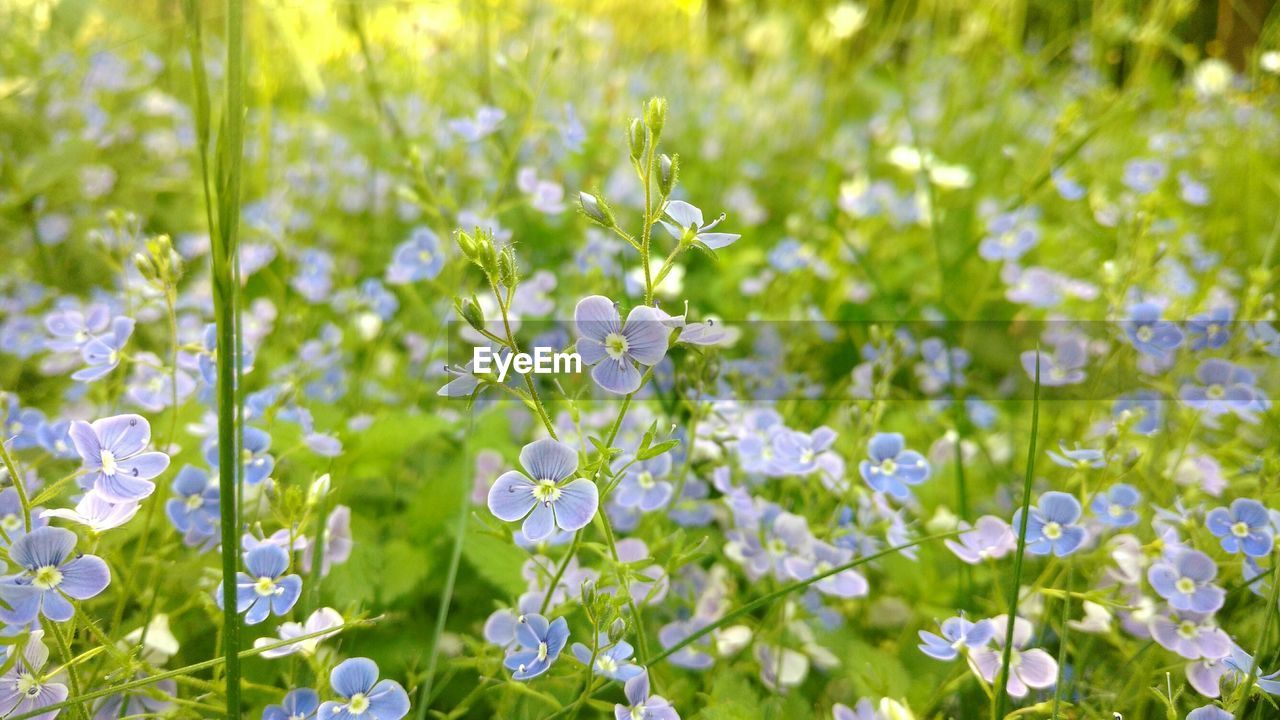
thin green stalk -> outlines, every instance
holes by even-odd
[[[47,624],[63,659],[66,670],[71,691],[73,695],[77,696],[81,694],[81,685],[78,671],[74,665],[74,659],[68,639],[57,622],[49,621]],[[83,719],[89,717],[82,702],[75,705],[76,716]]]
[[[1280,600],[1280,579],[1273,579],[1263,630],[1257,647],[1254,652],[1249,672],[1239,694],[1231,713],[1236,717],[1243,717],[1243,713],[1259,672],[1259,661],[1270,633]],[[1280,553],[1273,553],[1273,566],[1280,561],[1274,558],[1280,558]],[[1264,704],[1259,702],[1259,709]]]
[[[29,533],[32,527],[31,510],[31,504],[26,492],[24,483],[3,441],[0,439],[0,454],[7,469],[19,498],[23,513],[25,531]]]
[[[1012,580],[1009,595],[1009,603],[1001,664],[994,687],[995,691],[992,716],[993,720],[999,720],[1004,717],[1005,705],[1007,701],[1007,683],[1013,643],[1013,637],[1018,605],[1029,515],[1029,510],[1038,437],[1040,382],[1040,361],[1035,366],[1031,430],[1020,517]]]
[[[463,436],[462,451],[463,482],[455,528],[455,536],[449,565],[429,649],[427,670],[419,695],[417,714],[418,720],[424,720],[430,701],[432,688],[438,660],[440,642],[449,613],[453,591],[460,563],[467,530],[468,519],[471,511],[469,496],[470,477],[467,472],[471,462],[469,455],[470,441],[474,426],[474,409],[469,409],[467,427]]]
[[[1058,668],[1054,692],[1052,716],[1055,720],[1059,717],[1059,709],[1061,697],[1065,662],[1067,652],[1069,628],[1068,624],[1071,594],[1072,594],[1073,572],[1074,566],[1068,558],[1066,587],[1062,602],[1059,637],[1060,646],[1057,660]]]
[[[956,530],[928,536],[906,543],[890,547],[878,552],[859,558],[817,574],[805,580],[794,581],[772,592],[757,598],[727,613],[718,620],[691,634],[681,641],[650,658],[649,663],[651,667],[698,640],[746,615],[756,609],[829,577],[903,550],[959,535],[961,531]]]

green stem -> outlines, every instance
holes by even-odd
[[[1073,573],[1074,566],[1068,558],[1066,585],[1062,603],[1059,637],[1060,646],[1057,660],[1058,666],[1054,692],[1052,716],[1055,720],[1059,717],[1059,709],[1062,691],[1064,668],[1067,651],[1069,629],[1068,625],[1069,617],[1070,601],[1072,593]]]
[[[23,513],[25,532],[30,532],[32,527],[31,505],[26,492],[24,483],[3,441],[0,439],[0,454],[7,469],[19,498]]]
[[[50,620],[47,624],[64,661],[64,666],[68,675],[69,683],[72,694],[78,697],[81,693],[81,685],[78,671],[74,665],[74,660],[69,641],[59,625]],[[88,717],[83,702],[75,704],[76,715],[82,719]]]
[[[1004,716],[1005,705],[1007,701],[1007,683],[1013,643],[1013,637],[1018,605],[1023,563],[1025,553],[1030,503],[1038,436],[1040,384],[1040,362],[1035,365],[1031,432],[1025,476],[1019,526],[1012,579],[1009,595],[1008,611],[1001,664],[994,687],[995,695],[992,710],[992,720],[1001,720]]]
[[[444,587],[430,646],[427,670],[419,695],[417,715],[418,720],[423,720],[426,716],[438,660],[440,642],[449,613],[455,583],[460,563],[470,511],[469,490],[470,478],[466,471],[471,462],[469,458],[470,440],[474,426],[474,411],[469,409],[467,428],[463,436],[462,457],[463,476],[462,489],[456,521],[454,541]]]

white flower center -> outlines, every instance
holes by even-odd
[[[272,578],[264,576],[258,578],[254,586],[255,593],[262,597],[269,597],[283,592],[283,588],[278,588]]]
[[[188,497],[185,504],[188,509],[193,510],[200,508],[204,502],[203,496],[199,494],[195,494]]]
[[[43,566],[36,570],[32,583],[35,587],[46,590],[55,588],[62,582],[63,576],[60,570],[54,566]]]
[[[1206,389],[1206,397],[1213,400],[1219,400],[1225,396],[1225,390],[1220,384],[1211,384]]]
[[[1175,584],[1175,587],[1178,592],[1184,594],[1191,594],[1195,592],[1196,588],[1196,582],[1192,579],[1188,577],[1180,577]]]
[[[115,475],[117,468],[117,460],[112,451],[104,449],[101,452],[101,458],[102,472],[107,475],[111,476]]]
[[[534,497],[540,502],[544,503],[557,501],[562,493],[561,489],[556,485],[555,481],[548,479],[543,479],[538,481],[532,490]]]
[[[0,519],[0,525],[7,534],[17,530],[22,524],[22,520],[16,513],[10,513],[1,518]]]
[[[619,666],[617,662],[613,657],[606,655],[598,656],[597,663],[597,667],[602,674],[611,674],[617,671]]]
[[[1052,521],[1044,525],[1043,536],[1050,540],[1054,540],[1059,539],[1062,535],[1062,526],[1058,523]]]
[[[655,486],[655,480],[653,474],[647,471],[643,471],[637,476],[637,481],[641,488],[647,490]]]
[[[538,661],[543,661],[547,658],[549,651],[548,646],[546,642],[540,642],[538,647],[537,658]]]
[[[41,684],[38,678],[32,674],[28,672],[20,674],[16,684],[16,688],[19,694],[30,696],[34,696],[38,695],[41,689]]]
[[[612,358],[616,360],[623,358],[629,348],[629,343],[625,336],[619,333],[614,332],[606,336],[604,344],[607,354]]]
[[[1136,332],[1137,339],[1144,343],[1152,340],[1154,336],[1154,332],[1150,326],[1144,325],[1139,328]]]
[[[1108,512],[1111,517],[1116,518],[1120,517],[1126,512],[1126,508],[1124,506],[1117,504],[1111,504],[1108,509]]]
[[[1184,621],[1179,624],[1177,632],[1180,636],[1187,639],[1193,639],[1199,636],[1199,629],[1197,625],[1189,621]]]
[[[880,464],[880,470],[883,474],[890,475],[894,474],[898,468],[896,461],[891,458],[883,460]]]
[[[1238,538],[1244,538],[1249,536],[1249,526],[1244,521],[1240,521],[1233,524],[1230,529],[1231,534]]]
[[[362,693],[356,693],[349,699],[348,708],[349,712],[356,715],[364,713],[369,708],[370,702],[366,695]]]
[[[645,704],[642,702],[631,708],[630,715],[631,720],[644,720],[647,708]]]

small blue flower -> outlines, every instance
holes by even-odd
[[[220,497],[218,485],[210,481],[208,473],[188,464],[178,472],[171,486],[176,497],[169,499],[165,507],[167,516],[173,525],[184,537],[184,543],[189,547],[203,546],[219,535]]]
[[[673,491],[672,483],[664,479],[671,472],[672,460],[669,452],[655,457],[634,463],[627,467],[616,489],[615,501],[625,508],[638,507],[645,512],[653,511],[665,505],[671,498]],[[630,458],[624,456],[615,461],[615,467],[621,468],[631,462]]]
[[[1280,357],[1280,333],[1269,322],[1258,321],[1246,324],[1246,333],[1253,347],[1275,357]]]
[[[899,499],[908,497],[911,493],[907,486],[923,483],[930,475],[930,466],[926,459],[918,452],[904,449],[904,437],[898,433],[876,433],[868,443],[868,447],[870,459],[861,461],[859,468],[860,475],[868,485],[878,492],[884,492]]]
[[[575,531],[587,525],[595,515],[598,507],[598,487],[585,477],[563,482],[577,473],[578,455],[570,446],[547,437],[526,445],[521,451],[520,460],[523,471],[509,471],[498,477],[489,491],[486,501],[490,510],[497,518],[510,522],[524,519],[522,530],[527,539],[536,541],[550,536],[556,527],[568,531]]]
[[[1180,187],[1180,195],[1184,202],[1192,206],[1201,207],[1208,205],[1210,198],[1209,188],[1184,171],[1178,173],[1177,177]]]
[[[596,295],[580,300],[575,309],[575,324],[580,336],[575,347],[583,362],[592,368],[592,379],[608,392],[625,395],[637,391],[642,383],[642,375],[635,365],[654,366],[665,357],[668,346],[669,328],[662,322],[654,308],[642,305],[632,308],[624,324],[615,304],[606,297]]]
[[[1112,414],[1118,419],[1127,415],[1138,415],[1139,419],[1131,426],[1135,432],[1145,435],[1150,435],[1159,431],[1164,426],[1164,400],[1160,394],[1154,391],[1146,390],[1141,390],[1121,396],[1113,405]]]
[[[1208,359],[1199,364],[1195,373],[1196,383],[1182,384],[1178,395],[1189,407],[1202,412],[1212,419],[1228,413],[1234,413],[1244,421],[1254,423],[1259,422],[1256,413],[1267,406],[1267,400],[1257,394],[1253,373],[1237,365],[1221,359]]]
[[[664,215],[668,219],[659,221],[672,237],[681,242],[698,242],[713,250],[723,248],[737,241],[742,236],[739,234],[709,232],[726,218],[723,213],[711,223],[704,223],[703,213],[700,209],[686,202],[674,200],[667,204]]]
[[[1087,354],[1084,343],[1080,340],[1071,338],[1056,345],[1052,354],[1034,350],[1022,353],[1020,358],[1023,369],[1034,382],[1037,376],[1037,364],[1040,384],[1045,387],[1057,387],[1082,383],[1087,376],[1082,368],[1087,364]]]
[[[1116,483],[1104,494],[1095,495],[1090,506],[1095,515],[1103,522],[1114,527],[1128,527],[1137,524],[1139,520],[1138,514],[1134,509],[1141,500],[1141,495],[1137,489],[1130,485],[1122,483]]]
[[[410,703],[407,693],[399,683],[393,680],[379,680],[379,667],[369,658],[351,658],[337,665],[330,674],[331,688],[345,702],[327,701],[320,706],[317,717],[326,720],[400,720],[410,711]]]
[[[1025,212],[998,213],[987,222],[987,236],[981,240],[978,251],[982,258],[989,261],[1016,262],[1027,252],[1036,246],[1040,239],[1040,232],[1034,221],[1034,217],[1027,217]]]
[[[416,281],[433,279],[440,274],[444,261],[438,237],[428,227],[418,227],[413,230],[408,240],[398,245],[394,252],[393,258],[386,271],[387,282],[394,285],[411,283]]]
[[[243,479],[250,485],[257,485],[269,477],[274,467],[274,458],[269,452],[271,445],[271,436],[264,431],[253,427],[244,427],[243,432]],[[204,456],[213,473],[217,474],[219,466],[219,446],[215,437],[204,448]]]
[[[1194,550],[1179,550],[1170,558],[1163,558],[1152,565],[1148,570],[1147,577],[1154,590],[1177,610],[1204,613],[1215,613],[1223,604],[1226,592],[1212,583],[1217,573],[1217,566],[1207,554]]]
[[[921,629],[918,634],[922,642],[918,647],[925,654],[938,660],[949,661],[958,657],[961,648],[976,648],[986,646],[994,636],[995,630],[989,621],[984,620],[976,623],[958,615],[943,621],[940,626],[941,636]]]
[[[279,705],[270,705],[265,708],[261,720],[310,720],[315,717],[320,703],[318,695],[314,690],[307,688],[298,688],[287,693]]]
[[[1060,441],[1059,445],[1061,453],[1046,451],[1054,463],[1063,467],[1082,470],[1089,469],[1098,469],[1106,466],[1107,462],[1104,452],[1101,450],[1079,447],[1068,449],[1064,442]]]
[[[1150,356],[1163,357],[1179,346],[1183,340],[1183,332],[1172,322],[1160,319],[1161,311],[1158,305],[1146,301],[1130,306],[1127,318],[1122,325],[1131,344],[1139,351]]]
[[[1231,307],[1217,307],[1208,312],[1194,316],[1187,321],[1187,330],[1191,337],[1190,345],[1193,350],[1216,349],[1223,347],[1230,340],[1230,331],[1233,315]]]
[[[1064,492],[1051,491],[1042,494],[1036,506],[1031,507],[1028,517],[1025,539],[1027,551],[1037,555],[1053,554],[1060,557],[1071,555],[1087,540],[1087,530],[1076,524],[1082,513],[1081,504],[1072,496]],[[1015,513],[1012,524],[1015,534],[1021,527],[1021,507]]]
[[[516,643],[519,649],[512,649],[504,660],[504,666],[513,671],[513,680],[527,680],[545,673],[558,658],[568,640],[569,634],[566,620],[562,617],[550,623],[540,614],[528,614],[519,617],[516,632]]]
[[[100,594],[110,584],[110,573],[105,561],[94,555],[79,555],[75,552],[77,540],[76,534],[63,528],[39,527],[15,540],[10,547],[9,559],[21,568],[19,572],[0,579],[0,597],[7,607],[0,609],[0,620],[10,625],[24,625],[36,620],[41,615],[55,622],[64,622],[71,619],[75,612],[71,600],[86,600]]]
[[[237,612],[245,614],[245,623],[251,625],[260,623],[272,614],[282,616],[289,612],[300,596],[302,585],[301,578],[295,574],[285,575],[289,567],[289,556],[285,549],[273,544],[263,543],[243,555],[247,572],[237,572]],[[219,583],[216,593],[216,600],[219,607],[224,606],[223,585]]]
[[[121,316],[112,321],[109,333],[92,339],[85,343],[80,352],[86,366],[71,375],[72,379],[82,382],[92,382],[105,376],[119,365],[123,348],[134,331],[135,322],[132,318]]]
[[[1253,499],[1238,498],[1232,502],[1230,508],[1220,507],[1211,510],[1206,517],[1206,526],[1213,535],[1219,539],[1224,550],[1233,553],[1241,552],[1250,557],[1264,557],[1270,553],[1273,545],[1274,537],[1270,516],[1265,506]]]
[[[642,671],[640,674],[627,681],[623,689],[628,705],[615,704],[615,720],[680,720],[678,713],[663,696],[650,694],[650,685],[647,671]]]
[[[1147,194],[1155,190],[1167,174],[1167,165],[1163,162],[1157,160],[1135,159],[1127,162],[1124,167],[1123,184],[1131,190],[1140,194]]]
[[[644,668],[634,664],[631,660],[635,650],[629,643],[621,640],[610,646],[607,633],[601,633],[598,638],[598,649],[592,662],[592,650],[582,643],[575,643],[571,649],[576,659],[585,665],[591,665],[592,673],[613,680],[625,682],[645,672]]]
[[[79,481],[82,488],[94,490],[106,500],[116,503],[136,501],[151,495],[155,486],[151,481],[168,467],[170,460],[165,453],[144,451],[150,443],[151,433],[149,422],[143,417],[131,413],[97,420],[90,424],[82,421],[73,422],[68,431],[82,462],[83,475]]]

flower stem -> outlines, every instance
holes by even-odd
[[[992,709],[992,720],[1003,719],[1007,695],[1008,674],[1012,650],[1014,629],[1017,612],[1029,516],[1029,510],[1038,437],[1040,383],[1040,363],[1036,362],[1035,367],[1031,430],[1020,517],[1012,580],[1009,595],[1008,610],[1001,665],[994,685],[995,693]]]
[[[2,439],[0,439],[0,455],[11,478],[14,487],[18,495],[23,512],[24,527],[26,532],[30,532],[32,527],[31,506],[23,481]]]

